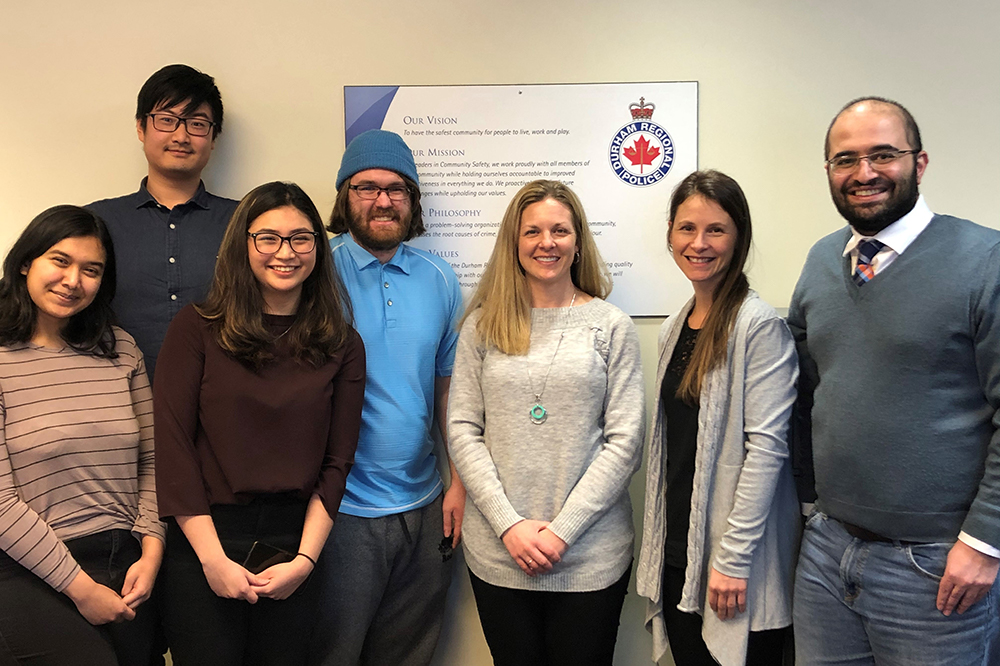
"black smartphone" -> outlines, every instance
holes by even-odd
[[[450,535],[443,538],[439,544],[438,549],[442,556],[442,562],[447,562],[453,557],[453,539]]]
[[[257,574],[273,565],[288,562],[295,558],[295,554],[292,553],[261,541],[255,541],[243,563],[243,567],[253,574]]]

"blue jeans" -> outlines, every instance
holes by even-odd
[[[919,544],[866,542],[850,536],[839,522],[817,511],[807,521],[796,574],[793,619],[797,663],[801,666],[823,665],[880,666],[1000,666],[1000,583],[996,583],[987,595],[962,615],[945,616],[935,607],[938,587],[952,543]]]

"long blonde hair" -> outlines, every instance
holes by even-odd
[[[591,234],[582,205],[573,191],[560,181],[536,180],[526,184],[517,192],[506,209],[490,259],[467,309],[465,317],[477,310],[481,311],[476,330],[479,342],[496,348],[506,354],[525,354],[530,345],[531,315],[530,293],[524,270],[518,258],[518,246],[521,218],[525,209],[532,204],[551,199],[563,204],[571,212],[580,260],[575,261],[570,272],[573,285],[593,297],[606,298],[612,288],[612,279]]]

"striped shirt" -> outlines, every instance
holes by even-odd
[[[4,420],[0,434],[0,548],[61,593],[81,570],[62,541],[113,529],[129,529],[138,540],[147,535],[164,539],[164,528],[157,516],[154,476],[153,425],[152,398],[142,355],[131,336],[115,327],[117,359],[100,358],[68,347],[58,350],[24,344],[0,348],[0,414]]]

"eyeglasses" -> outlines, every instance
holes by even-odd
[[[407,185],[392,185],[383,188],[375,185],[366,184],[362,185],[349,185],[349,189],[354,191],[361,200],[376,200],[379,196],[381,192],[385,192],[390,200],[394,202],[401,202],[409,199],[410,189]]]
[[[905,155],[917,153],[920,151],[913,148],[913,150],[889,150],[879,151],[866,155],[844,155],[836,156],[826,161],[826,164],[835,171],[842,172],[852,171],[860,164],[862,160],[867,160],[871,167],[877,170],[889,166],[897,160]]]
[[[153,127],[157,130],[165,132],[174,132],[182,122],[185,126],[186,132],[191,135],[201,137],[209,135],[215,123],[207,119],[196,117],[191,117],[185,118],[163,113],[151,113],[147,115],[152,119]]]
[[[248,236],[252,239],[256,250],[261,254],[274,254],[279,251],[283,243],[287,241],[292,251],[297,254],[307,254],[314,250],[318,234],[314,232],[299,232],[287,237],[270,232],[262,232],[252,233],[248,232]]]

